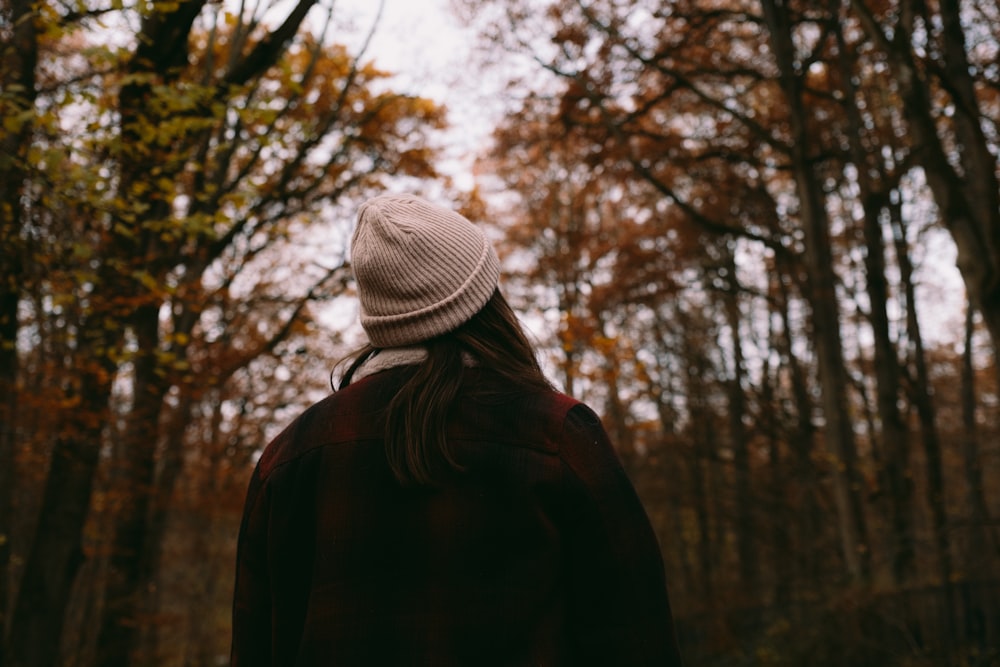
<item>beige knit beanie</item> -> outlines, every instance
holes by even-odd
[[[453,330],[468,320],[486,304],[499,284],[500,264],[494,249],[481,230],[460,214],[410,194],[383,194],[361,204],[351,247],[351,259],[361,306],[361,323],[372,345],[379,348],[411,345]]]

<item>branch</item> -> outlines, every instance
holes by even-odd
[[[234,85],[239,86],[246,84],[250,80],[259,76],[275,64],[289,41],[294,37],[305,17],[318,0],[300,0],[280,27],[266,35],[243,60],[236,63],[227,74],[224,80],[222,90]]]
[[[221,384],[252,360],[273,353],[278,344],[285,340],[291,332],[294,326],[299,320],[306,306],[317,298],[316,293],[331,280],[336,279],[337,288],[341,291],[345,289],[351,278],[351,272],[345,263],[329,269],[326,274],[314,283],[303,297],[299,299],[290,315],[274,334],[264,341],[256,348],[225,368],[218,369],[213,375],[213,380]]]
[[[776,138],[762,125],[729,105],[726,100],[715,98],[678,70],[664,66],[660,57],[651,57],[644,55],[618,32],[617,28],[603,23],[589,10],[579,3],[585,17],[590,25],[610,37],[630,55],[641,63],[674,80],[712,108],[730,115],[762,140],[782,152],[789,153],[790,147]],[[568,75],[553,67],[549,70],[562,76]],[[579,83],[579,75],[575,76]]]

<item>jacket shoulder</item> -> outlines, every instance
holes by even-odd
[[[448,436],[463,440],[492,440],[553,454],[560,450],[566,437],[567,416],[580,412],[577,406],[586,407],[579,401],[556,390],[526,391],[504,385],[490,373],[470,372],[453,413]],[[345,442],[383,439],[385,410],[403,380],[405,371],[389,370],[367,377],[336,392],[308,408],[267,445],[258,463],[258,474],[264,479],[276,468],[318,447]]]
[[[569,396],[553,390],[537,391],[526,391],[513,389],[508,393],[501,391],[494,393],[468,395],[460,400],[453,415],[452,428],[448,431],[451,437],[462,440],[488,440],[553,454],[558,452],[565,437],[564,428],[568,416],[580,402]]]
[[[387,373],[366,378],[337,391],[309,407],[296,418],[266,446],[258,462],[259,474],[264,478],[281,465],[304,454],[310,450],[326,445],[341,442],[374,439],[382,437],[381,416],[394,392],[395,385]]]

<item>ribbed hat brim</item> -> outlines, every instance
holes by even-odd
[[[358,226],[352,239],[352,264],[357,282],[361,307],[361,324],[375,347],[392,347],[410,345],[441,335],[462,325],[483,307],[497,288],[501,268],[494,249],[480,229],[458,213],[411,195],[383,195],[365,202],[359,210]]]

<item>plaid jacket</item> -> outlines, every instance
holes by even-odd
[[[646,515],[595,414],[584,405],[556,392],[463,398],[453,412],[448,433],[452,449],[465,471],[438,490],[400,487],[390,472],[383,451],[384,408],[407,370],[394,368],[360,380],[308,409],[266,448],[251,479],[239,539],[233,622],[232,667],[415,665],[476,667],[680,665],[658,546]],[[487,370],[466,369],[466,381],[477,387],[498,382]]]

